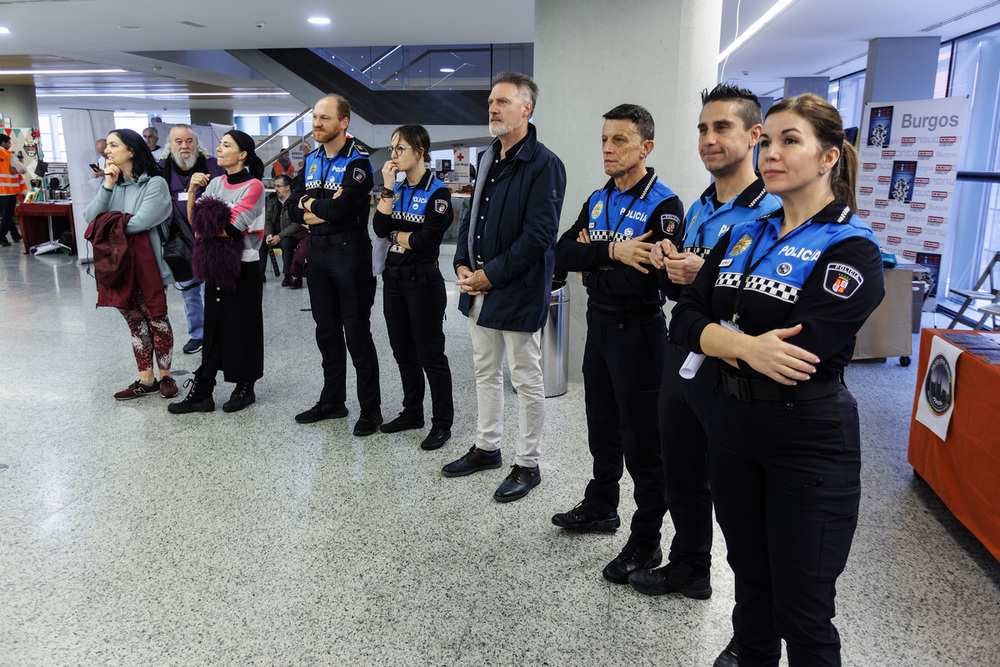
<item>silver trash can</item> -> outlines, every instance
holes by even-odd
[[[550,304],[546,322],[541,331],[541,360],[544,384],[545,398],[560,396],[566,393],[568,380],[568,349],[569,337],[568,318],[569,296],[567,288],[563,285],[558,287],[554,284],[550,296]]]

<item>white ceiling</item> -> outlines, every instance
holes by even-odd
[[[533,42],[534,38],[534,0],[437,0],[334,3],[317,0],[45,0],[0,0],[0,24],[12,32],[0,37],[0,69],[95,65],[127,68],[128,74],[81,76],[38,75],[21,77],[0,75],[0,84],[35,84],[41,109],[69,105],[151,112],[192,107],[229,108],[245,113],[294,113],[302,110],[300,103],[288,98],[262,96],[268,92],[279,92],[271,83],[217,62],[180,64],[163,52],[295,47],[325,47],[406,44]],[[1000,0],[797,0],[766,28],[734,54],[725,65],[724,79],[737,81],[759,94],[780,94],[784,76],[841,76],[864,68],[868,40],[877,37],[938,35],[945,40],[1000,22]],[[771,6],[775,0],[725,0],[719,50],[731,43],[738,28],[741,33]],[[204,97],[188,99],[178,95],[187,91],[224,94],[232,90],[261,93],[254,98]],[[329,16],[333,24],[323,27],[305,22],[312,15]],[[118,93],[116,97],[90,97]]]

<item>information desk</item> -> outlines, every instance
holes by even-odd
[[[72,204],[68,201],[63,202],[41,202],[23,203],[18,206],[17,213],[25,255],[33,247],[40,244],[55,240],[65,231],[69,230],[73,235],[74,243],[77,243],[73,221]]]
[[[953,396],[954,404],[947,440],[943,441],[915,418],[918,403],[924,400],[922,385],[934,336],[944,334],[944,330],[924,329],[921,336],[917,382],[910,428],[908,460],[915,470],[931,487],[960,521],[1000,560],[1000,366],[995,366],[967,352],[960,354],[956,366],[956,385]]]

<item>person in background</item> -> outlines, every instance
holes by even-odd
[[[283,274],[282,286],[291,287],[293,280],[291,270],[294,254],[298,246],[308,234],[306,229],[291,218],[291,210],[297,206],[299,197],[293,195],[293,181],[289,176],[281,174],[274,178],[275,195],[269,198],[266,205],[264,241],[261,252],[261,274],[266,271],[267,254],[266,249],[270,247],[280,247],[282,252]]]
[[[833,623],[836,580],[845,567],[857,521],[860,496],[860,432],[856,402],[842,382],[844,368],[852,357],[857,332],[884,296],[881,253],[868,226],[853,214],[858,156],[846,139],[839,112],[821,97],[808,94],[782,100],[768,110],[760,139],[758,165],[767,191],[781,198],[783,207],[766,216],[732,226],[713,249],[673,311],[670,336],[685,348],[717,358],[718,373],[708,434],[709,472],[716,516],[727,542],[729,562],[735,575],[737,652],[740,666],[778,666],[784,639],[789,667],[841,665],[839,635]]]
[[[205,338],[201,364],[189,381],[191,388],[186,398],[167,407],[172,414],[214,411],[213,391],[217,374],[221,369],[225,380],[237,384],[228,400],[222,405],[225,412],[240,411],[255,402],[255,382],[263,376],[263,336],[262,285],[258,274],[259,253],[264,227],[264,211],[263,162],[256,156],[254,140],[242,131],[232,130],[224,135],[216,151],[218,163],[227,173],[211,179],[207,173],[199,172],[191,176],[188,193],[188,217],[194,213],[197,190],[204,188],[202,199],[211,197],[225,202],[231,210],[230,219],[225,225],[223,234],[240,242],[242,247],[240,272],[231,291],[211,282],[206,283]]]
[[[161,148],[158,143],[158,132],[155,127],[150,126],[143,130],[142,135],[150,149],[151,153],[155,155],[156,151],[160,150]]]
[[[500,445],[503,432],[504,410],[502,361],[506,352],[518,401],[519,425],[514,466],[493,495],[499,503],[521,499],[541,482],[538,464],[545,411],[544,381],[541,369],[540,331],[548,314],[554,265],[554,249],[566,182],[565,168],[558,157],[537,140],[535,127],[529,122],[537,100],[538,88],[534,81],[524,74],[507,72],[496,75],[488,101],[489,131],[496,139],[480,157],[480,175],[473,198],[470,217],[460,227],[454,263],[460,293],[459,308],[469,319],[476,378],[478,420],[476,442],[464,456],[443,467],[442,475],[454,477],[502,467]]]
[[[661,561],[660,530],[665,510],[662,463],[658,445],[657,399],[666,343],[666,323],[661,309],[664,302],[655,273],[648,269],[651,245],[668,237],[680,242],[683,204],[645,163],[654,146],[654,119],[644,107],[624,103],[605,113],[601,141],[605,174],[611,178],[586,200],[576,222],[562,235],[556,247],[556,271],[580,272],[588,293],[587,330],[583,362],[586,413],[590,454],[593,458],[593,477],[586,487],[583,501],[570,511],[553,515],[552,523],[569,531],[608,532],[618,529],[619,482],[626,467],[633,481],[636,506],[626,547],[603,569],[603,577],[615,583],[626,584],[630,573],[657,566]]]
[[[430,387],[432,403],[432,428],[421,444],[423,450],[439,449],[450,437],[454,413],[451,372],[445,350],[443,323],[447,298],[443,278],[437,262],[444,232],[453,222],[450,190],[425,167],[430,155],[430,137],[424,126],[410,124],[397,128],[391,137],[390,158],[382,168],[383,184],[381,197],[373,219],[373,228],[377,236],[388,239],[390,246],[382,276],[384,288],[384,314],[390,343],[399,368],[403,391],[403,410],[397,417],[381,426],[381,432],[388,433],[423,428],[424,374]],[[398,173],[403,173],[406,178],[393,188]]]
[[[6,134],[0,134],[0,246],[10,246],[11,242],[6,238],[9,232],[14,242],[20,242],[21,238],[15,219],[15,211],[18,195],[28,189],[22,175],[28,173],[18,157],[11,152],[11,137]]]
[[[85,209],[85,219],[92,222],[102,213],[117,212],[131,216],[125,226],[125,235],[135,237],[132,242],[134,255],[132,271],[120,285],[121,305],[119,309],[130,329],[133,352],[139,372],[139,380],[113,396],[118,400],[127,400],[157,394],[167,399],[177,395],[178,388],[170,373],[173,347],[173,333],[167,314],[167,301],[164,286],[173,283],[173,274],[162,257],[161,240],[157,227],[166,221],[170,212],[170,194],[151,153],[139,134],[129,129],[115,129],[107,136],[105,152],[105,176],[103,184],[94,200]],[[154,353],[161,377],[156,379],[153,369]],[[104,295],[99,286],[99,306]]]
[[[686,380],[678,374],[690,351],[673,341],[667,345],[659,403],[660,441],[666,485],[666,505],[675,530],[665,567],[632,573],[628,581],[636,591],[650,596],[676,592],[693,599],[708,599],[711,595],[711,552],[714,523],[708,465],[707,436],[716,370],[714,360],[707,360],[694,378]],[[701,93],[702,107],[698,123],[699,155],[714,181],[687,212],[683,242],[679,245],[665,239],[652,247],[651,258],[667,297],[677,302],[681,292],[693,282],[711,249],[730,227],[776,210],[782,203],[767,192],[754,167],[754,149],[760,137],[762,117],[759,102],[753,92],[722,83],[712,90]],[[715,667],[737,667],[737,641],[734,637],[716,660]]]
[[[177,214],[188,220],[189,184],[194,173],[205,173],[214,178],[226,172],[217,162],[200,144],[197,135],[189,124],[177,124],[171,128],[165,156],[158,163],[169,188],[173,205]],[[187,321],[189,339],[182,348],[185,354],[194,354],[202,349],[204,333],[204,312],[203,287],[198,280],[193,280],[179,284]],[[202,190],[198,189],[194,196],[199,196]]]

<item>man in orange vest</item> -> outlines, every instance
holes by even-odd
[[[26,184],[20,174],[25,174],[26,170],[20,160],[10,152],[11,138],[8,134],[0,134],[0,246],[10,246],[11,242],[6,238],[9,232],[15,242],[21,242],[21,237],[17,227],[14,222],[14,214],[18,195],[26,189]]]

